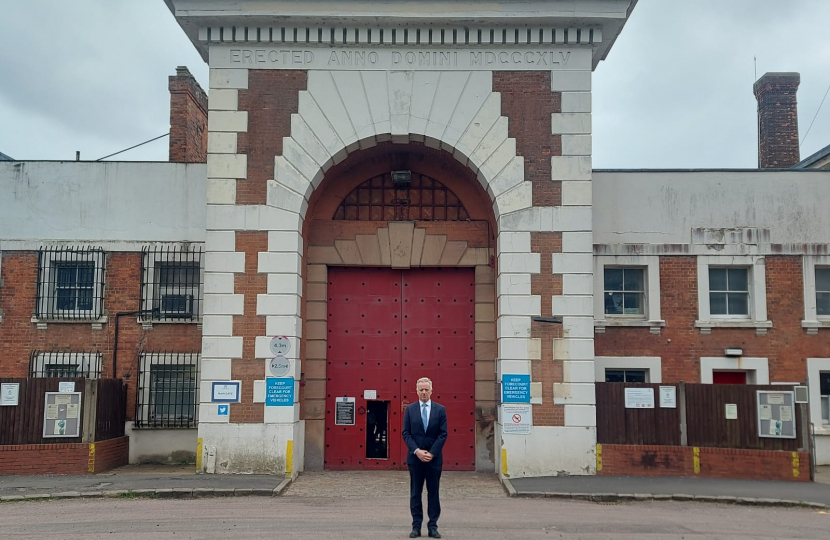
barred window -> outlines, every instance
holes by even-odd
[[[202,246],[182,245],[180,246],[152,247],[143,249],[141,291],[143,320],[152,321],[190,322],[199,320],[201,316],[201,297],[204,273],[202,266]]]
[[[135,427],[195,427],[197,420],[198,388],[197,390],[199,353],[169,353],[145,353],[140,355],[140,373],[136,406]]]
[[[31,354],[29,371],[31,377],[83,378],[91,378],[96,379],[100,377],[102,364],[102,354],[98,352],[51,352],[35,351]]]
[[[99,248],[45,247],[39,251],[38,261],[38,281],[36,305],[36,318],[46,320],[95,320],[101,317],[103,312],[104,268],[105,259],[103,250]]]

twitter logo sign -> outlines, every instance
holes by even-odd
[[[228,416],[229,412],[229,406],[227,405],[219,405],[218,408],[218,413],[217,411],[218,416]]]

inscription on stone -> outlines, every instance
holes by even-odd
[[[288,48],[272,47],[254,48],[223,46],[213,46],[211,50],[211,68],[293,69],[362,69],[393,70],[397,69],[416,70],[524,70],[591,69],[591,53],[589,49],[572,48],[488,50],[476,49],[408,49],[326,48]]]

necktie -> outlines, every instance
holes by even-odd
[[[422,406],[422,420],[425,433],[426,432],[428,424],[428,416],[427,405],[425,402]]]

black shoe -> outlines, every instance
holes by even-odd
[[[421,536],[421,532],[420,529],[416,528],[413,528],[409,535],[409,538],[416,538]]]
[[[442,538],[441,534],[439,533],[437,528],[431,528],[430,530],[429,528],[428,536],[432,538]]]

